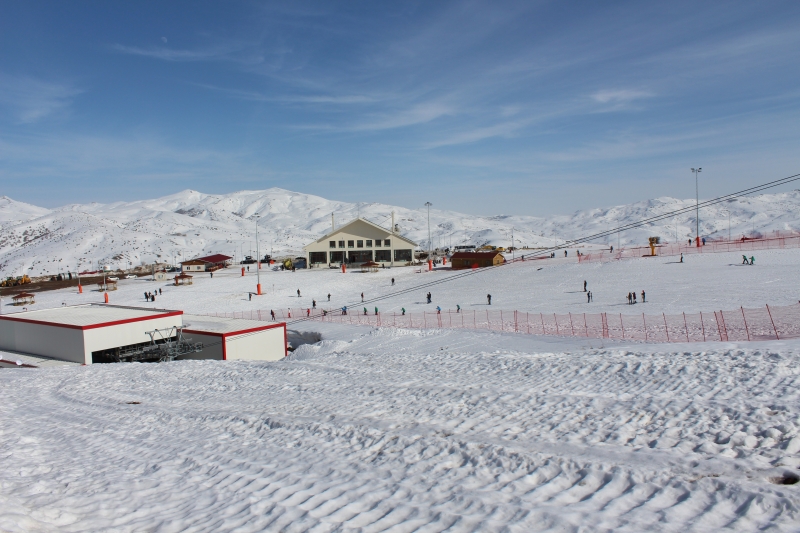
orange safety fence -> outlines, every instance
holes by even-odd
[[[740,252],[744,255],[761,250],[796,248],[800,248],[800,233],[788,231],[774,231],[764,237],[754,238],[743,237],[739,239],[729,241],[707,240],[705,245],[698,247],[693,240],[691,245],[687,243],[660,244],[655,246],[656,256],[675,256],[704,253]],[[578,257],[578,262],[603,262],[629,258],[651,257],[651,250],[649,246],[636,247],[619,249],[612,252],[610,247],[606,250],[583,253]]]
[[[302,318],[332,323],[413,329],[429,329],[452,328],[509,332],[526,334],[615,339],[662,343],[668,342],[741,341],[788,339],[800,337],[800,304],[786,306],[767,306],[760,308],[741,308],[733,310],[675,314],[569,313],[533,313],[510,310],[445,310],[441,312],[375,313],[374,308],[365,315],[362,308],[348,308],[346,315],[339,309],[296,309],[275,310],[275,321],[289,321]],[[227,313],[209,313],[213,316],[268,321],[273,320],[269,309]]]

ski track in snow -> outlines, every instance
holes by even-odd
[[[559,351],[570,343],[490,333],[443,331],[415,332],[333,326],[322,343],[304,346],[280,363],[186,361],[163,365],[128,364],[1,372],[3,408],[0,412],[0,529],[12,531],[337,531],[450,531],[615,530],[621,531],[798,530],[799,487],[774,485],[767,480],[799,465],[798,398],[800,342],[727,345],[624,347]]]

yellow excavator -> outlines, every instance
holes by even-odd
[[[0,287],[9,287],[22,285],[31,283],[31,280],[27,274],[15,277],[8,277],[5,281],[0,282]]]
[[[649,237],[648,242],[649,240],[649,244],[651,251],[651,256],[656,256],[655,249],[656,245],[660,244],[660,237],[655,236],[657,237]]]

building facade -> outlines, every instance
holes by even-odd
[[[451,268],[455,270],[457,269],[480,268],[498,265],[505,262],[504,256],[498,252],[456,252],[451,257]]]
[[[362,218],[357,218],[304,247],[306,254],[309,268],[338,266],[342,264],[352,264],[359,265],[371,261],[388,266],[405,266],[413,261],[413,253],[416,243],[398,234]]]
[[[181,262],[182,271],[187,272],[212,272],[221,268],[226,268],[232,259],[232,257],[221,254],[216,254],[209,256],[201,257],[187,261]]]

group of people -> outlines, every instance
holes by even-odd
[[[156,294],[161,295],[162,293],[161,289],[157,289],[156,293],[146,292],[148,291],[144,292],[144,296],[147,302],[148,301],[155,301],[155,296]]]
[[[631,292],[629,292],[627,296],[628,302],[629,305],[636,304],[637,302],[637,295],[635,291]],[[644,290],[642,290],[641,293],[641,299],[642,303],[646,303],[646,294]]]
[[[754,256],[751,256],[748,262],[748,259],[746,255],[743,255],[743,263],[741,264],[750,265],[754,265],[754,260],[755,262]]]

